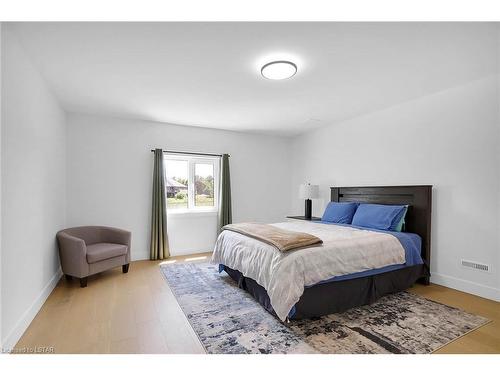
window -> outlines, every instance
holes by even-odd
[[[218,196],[219,172],[219,158],[199,157],[195,156],[173,155],[165,155],[166,188],[167,202],[167,209],[171,212],[208,211],[217,211],[218,204],[217,200]]]

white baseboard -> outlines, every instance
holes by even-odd
[[[500,290],[492,287],[477,283],[461,279],[446,275],[435,273],[433,272],[430,280],[432,283],[458,290],[492,300],[500,302]]]
[[[148,260],[149,260],[149,252],[147,253],[131,254],[131,261]]]
[[[50,294],[57,284],[63,274],[60,268],[58,270],[48,282],[28,309],[26,310],[2,343],[2,348],[5,350],[12,350],[22,336],[36,315],[47,299]]]
[[[193,252],[193,250],[182,251],[176,250],[178,251],[171,251],[170,256],[179,256],[194,255],[204,253],[212,252],[214,248],[209,248],[211,249],[201,250],[197,250]],[[131,261],[148,260],[150,259],[150,255],[148,251],[147,253],[145,253],[131,254]]]

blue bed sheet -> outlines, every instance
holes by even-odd
[[[421,254],[421,237],[418,235],[413,233],[389,231],[362,227],[346,224],[339,224],[321,221],[321,223],[328,225],[339,225],[351,227],[359,229],[367,230],[391,234],[399,240],[405,251],[405,264],[392,265],[376,269],[373,269],[355,273],[333,277],[313,285],[315,285],[331,282],[346,280],[369,276],[404,268],[424,263]],[[289,319],[295,315],[296,309],[294,305],[288,315]],[[312,285],[304,287],[307,288],[314,286]]]
[[[339,281],[374,275],[399,269],[424,263],[421,254],[421,238],[419,235],[412,233],[391,231],[368,228],[346,224],[340,224],[321,221],[320,223],[327,225],[338,225],[356,228],[359,229],[385,233],[392,235],[398,239],[404,249],[406,262],[404,264],[392,265],[376,269],[368,270],[350,274],[340,276],[336,276],[318,283],[319,284],[335,281]],[[311,287],[314,285],[306,286],[307,287]]]
[[[421,238],[419,235],[412,233],[381,230],[350,225],[351,224],[341,224],[322,221],[317,222],[327,225],[337,225],[351,227],[364,230],[367,230],[385,233],[395,236],[400,242],[404,249],[406,262],[403,264],[392,265],[376,269],[367,270],[355,273],[332,277],[332,278],[324,280],[316,284],[306,286],[306,288],[319,284],[335,281],[339,281],[374,275],[424,263],[424,262],[421,256]],[[225,265],[221,264],[219,266],[219,272],[223,271]]]
[[[405,252],[405,258],[406,262],[404,264],[392,265],[376,269],[373,269],[345,275],[340,276],[336,276],[313,285],[306,286],[305,288],[309,288],[315,285],[332,282],[352,279],[374,275],[392,271],[424,263],[424,262],[421,256],[421,238],[419,235],[412,233],[391,231],[368,228],[346,224],[341,224],[322,221],[316,222],[328,225],[338,225],[384,233],[392,235],[399,240]],[[295,313],[296,308],[293,306],[288,316],[292,318]],[[224,271],[224,265],[220,264],[219,267],[219,272]]]

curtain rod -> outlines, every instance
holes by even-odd
[[[167,150],[163,150],[163,153],[178,154],[190,155],[205,156],[213,156],[220,157],[224,156],[222,154],[204,153],[187,152],[179,151]],[[152,148],[151,152],[155,152],[154,148],[153,150]],[[228,153],[228,157],[230,156]]]

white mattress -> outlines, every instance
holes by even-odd
[[[240,272],[245,276],[251,278],[266,289],[272,306],[279,318],[285,320],[293,306],[297,303],[304,291],[304,286],[309,286],[336,276],[344,275],[392,265],[405,263],[405,251],[397,238],[389,234],[335,225],[330,225],[305,221],[295,221],[271,224],[277,227],[289,230],[305,232],[315,235],[323,240],[322,245],[282,253],[272,246],[253,238],[231,231],[223,231],[217,239],[212,259],[212,263],[225,265]]]

